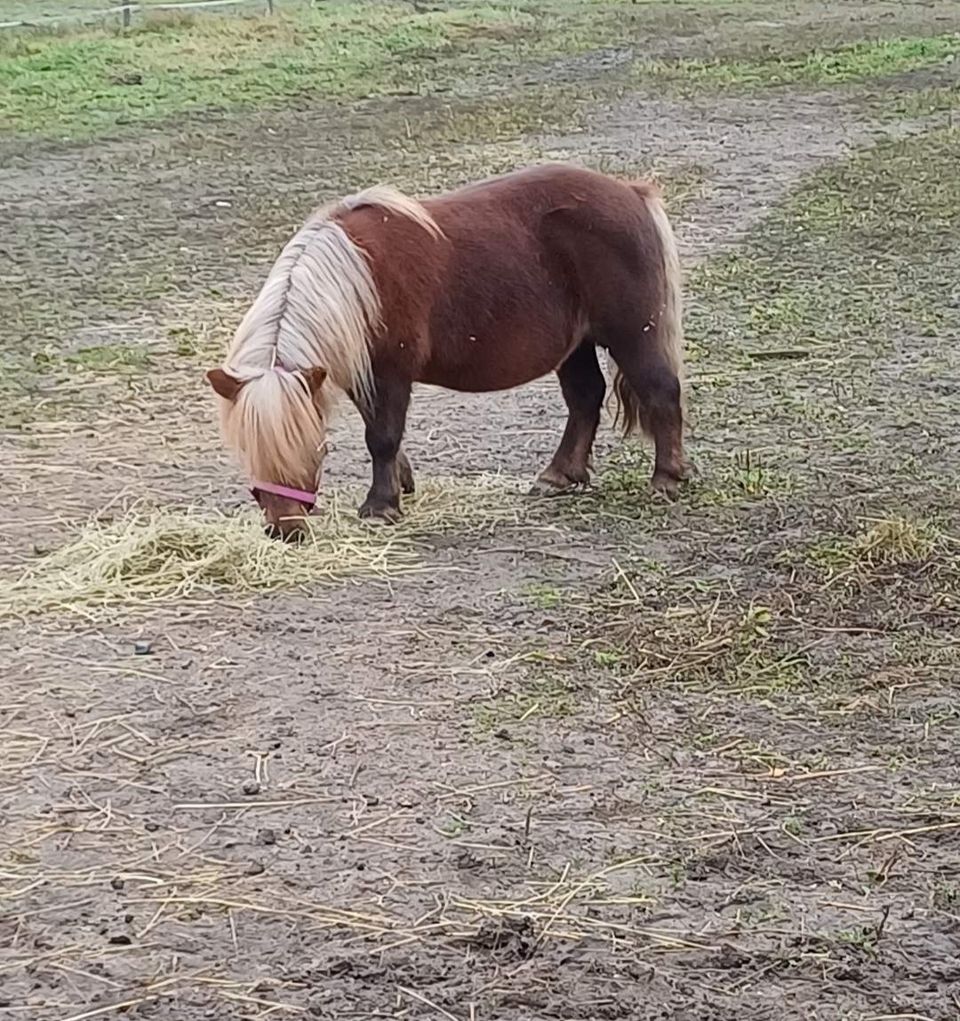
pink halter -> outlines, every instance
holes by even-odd
[[[251,488],[252,495],[256,498],[258,492],[268,493],[286,498],[300,503],[311,509],[316,505],[317,497],[316,493],[254,479]]]

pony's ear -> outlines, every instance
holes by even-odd
[[[245,383],[230,375],[222,369],[216,368],[207,372],[206,377],[216,393],[223,398],[229,401],[234,401]]]
[[[325,369],[318,367],[313,367],[302,371],[303,377],[312,396],[316,395],[327,377],[327,373]]]

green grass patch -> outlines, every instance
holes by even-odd
[[[721,349],[736,356],[783,353],[788,362],[801,355],[828,359],[877,350],[905,334],[936,337],[960,328],[960,311],[955,300],[960,258],[954,238],[960,226],[960,130],[951,128],[878,146],[815,174],[752,234],[743,250],[703,265],[693,275],[692,288],[698,296],[688,315],[688,331],[700,348],[715,354]],[[855,352],[843,341],[852,335],[860,341]]]
[[[933,67],[960,53],[960,35],[950,34],[893,39],[864,40],[830,49],[816,49],[801,55],[777,53],[744,59],[681,60],[673,63],[641,61],[634,67],[634,75],[645,81],[652,77],[691,91],[795,85],[826,86],[881,77]]]
[[[83,137],[185,113],[270,107],[297,100],[349,98],[388,94],[423,94],[454,89],[466,78],[486,76],[497,67],[587,50],[613,40],[618,12],[630,4],[573,4],[549,0],[535,11],[528,5],[468,2],[437,9],[417,10],[396,0],[302,7],[272,18],[231,15],[145,22],[126,32],[93,27],[66,34],[23,34],[0,38],[0,133]]]
[[[123,32],[111,21],[58,31],[7,32],[0,38],[0,134],[80,139],[186,114],[270,108],[299,103],[387,95],[443,95],[502,85],[522,69],[603,49],[637,50],[634,78],[691,89],[836,83],[931,67],[958,51],[956,35],[858,41],[836,46],[855,31],[872,31],[871,25],[819,27],[780,25],[771,36],[753,23],[765,7],[758,3],[697,0],[695,30],[691,33],[688,4],[618,0],[473,0],[416,7],[400,0],[342,0],[318,5],[279,6],[276,17],[238,13],[135,17],[133,27]],[[686,48],[711,56],[667,61],[657,56],[677,33],[694,41]],[[629,68],[600,64],[572,72],[576,79],[629,79]],[[909,19],[904,28],[923,29]]]

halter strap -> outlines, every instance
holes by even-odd
[[[254,480],[251,488],[254,496],[259,492],[268,493],[290,499],[303,504],[311,510],[316,504],[317,500],[316,493],[272,483]]]

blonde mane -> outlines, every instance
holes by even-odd
[[[349,236],[337,218],[361,207],[373,205],[416,222],[433,237],[441,237],[441,231],[422,204],[387,186],[373,187],[315,212],[283,249],[260,292],[237,329],[222,368],[244,384],[233,401],[221,400],[221,427],[226,444],[239,453],[250,478],[305,487],[317,485],[328,416],[339,392],[348,392],[363,410],[372,406],[371,339],[382,326],[381,303],[366,254]],[[329,381],[311,395],[305,372],[318,367],[326,371]]]

